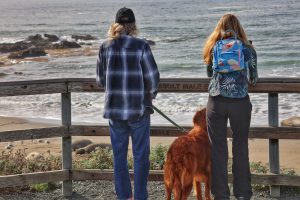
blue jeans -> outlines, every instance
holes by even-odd
[[[149,159],[150,149],[150,114],[145,114],[138,119],[134,120],[117,120],[111,119],[109,120],[110,132],[110,136],[113,150],[114,160],[114,173],[115,187],[117,198],[121,200],[131,198],[132,194],[130,178],[129,173],[127,160],[127,156],[129,139],[129,135],[131,134],[134,163],[134,200],[144,200],[148,198],[147,183],[149,172],[150,163]]]

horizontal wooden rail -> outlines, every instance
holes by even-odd
[[[173,92],[190,93],[207,92],[210,78],[164,78],[160,80],[159,88],[159,92]],[[257,93],[277,92],[284,93],[300,93],[300,80],[296,78],[261,78],[255,87],[250,87],[248,92]],[[94,79],[69,79],[69,86],[68,91],[73,92],[96,92],[103,91],[103,88],[99,88],[96,84]]]
[[[69,135],[68,131],[68,127],[61,126],[59,127],[42,128],[34,129],[17,130],[11,131],[6,131],[0,132],[0,142],[5,142],[21,140],[29,140],[45,138],[60,137]]]
[[[56,171],[40,172],[34,173],[20,174],[14,175],[0,176],[0,188],[11,187],[21,186],[34,184],[39,183],[57,182],[70,179],[70,171],[57,170]]]
[[[300,139],[300,127],[250,127],[249,138],[266,139]],[[75,136],[109,136],[109,130],[107,126],[86,126],[74,125],[69,128],[70,135]],[[178,130],[176,127],[172,126],[155,125],[151,125],[151,136],[175,137],[186,134]],[[228,128],[228,137],[231,138],[232,136],[232,132],[230,128]],[[188,126],[184,126],[187,131],[193,127]]]
[[[59,170],[53,171],[32,173],[12,175],[4,176],[0,176],[0,188],[30,185],[32,184],[41,183],[55,182],[72,180],[75,181],[99,180],[113,181],[113,170],[86,169],[77,169],[75,170]],[[291,186],[300,186],[300,176],[267,174],[251,174],[251,179],[252,184],[272,185]],[[150,170],[150,173],[148,179],[150,181],[163,181],[163,170]],[[230,172],[229,177],[229,182],[232,183],[232,175]],[[130,174],[131,179],[133,179],[133,172],[131,169]]]
[[[300,176],[282,175],[283,174],[278,175],[272,174],[251,174],[251,182],[252,184],[273,185],[281,185],[296,186],[300,186]],[[113,170],[101,170],[93,169],[91,170],[87,169],[84,169],[80,170],[72,170],[71,175],[71,179],[76,181],[91,180],[113,180]],[[150,173],[148,179],[150,181],[163,181],[163,171],[161,170],[150,170]],[[229,177],[229,182],[232,183],[232,175],[230,172]],[[133,177],[133,171],[130,171],[131,180]]]
[[[95,79],[89,78],[67,78],[63,79],[50,79],[40,80],[20,81],[4,82],[0,82],[0,97],[7,96],[29,95],[44,94],[62,93],[69,92],[103,92],[103,88],[99,88],[96,84]],[[209,82],[209,78],[196,78],[192,79],[188,78],[162,78],[160,82],[159,88],[159,92],[173,92],[190,93],[207,92]],[[250,87],[248,92],[255,93],[300,93],[300,82],[299,78],[261,78],[255,87]]]
[[[71,136],[109,136],[109,130],[108,125],[96,126],[73,125],[69,127],[66,126],[34,129],[32,129],[9,131],[0,132],[0,142],[5,142],[21,140],[28,140],[46,138],[60,137]],[[258,139],[300,139],[300,127],[250,127],[249,138],[251,139],[255,138]],[[151,136],[170,137],[177,137],[186,133],[183,133],[173,126],[153,125],[151,128]],[[232,138],[232,133],[230,128],[228,128],[228,138]],[[188,130],[192,127],[186,125],[184,128]]]
[[[0,97],[8,96],[29,95],[46,94],[63,93],[67,92],[68,87],[67,84],[67,80],[63,79],[47,79],[45,80],[36,80],[24,81],[4,82],[0,82]]]

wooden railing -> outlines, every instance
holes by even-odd
[[[0,132],[0,142],[57,137],[62,137],[62,170],[46,172],[32,173],[4,176],[0,176],[0,188],[14,186],[30,185],[36,183],[63,181],[63,196],[70,196],[72,193],[72,181],[87,180],[112,180],[113,170],[76,170],[72,169],[72,159],[71,136],[109,136],[108,126],[94,126],[72,125],[71,121],[71,92],[103,92],[103,88],[98,88],[94,79],[80,78],[82,79],[59,79],[9,82],[0,82],[0,97],[26,95],[33,95],[61,93],[61,107],[62,125],[57,127],[34,129],[7,131]],[[252,183],[256,184],[271,185],[271,196],[280,196],[280,185],[295,186],[300,186],[300,176],[281,175],[279,167],[279,139],[300,139],[300,128],[294,127],[279,127],[278,120],[278,93],[300,93],[300,79],[296,78],[262,78],[255,87],[250,87],[248,92],[255,93],[268,93],[269,117],[269,126],[265,127],[250,127],[250,133],[249,138],[269,139],[269,150],[270,168],[271,174],[264,175],[260,174],[252,174]],[[162,79],[159,88],[160,93],[176,92],[177,93],[207,93],[209,79],[179,79]],[[176,137],[182,134],[175,127],[169,126],[159,126],[151,125],[151,136],[172,136]],[[149,181],[163,181],[163,175],[162,171],[150,171]],[[233,137],[230,129],[228,127],[228,137]],[[233,175],[229,174],[230,182]],[[184,127],[188,129],[192,127]]]

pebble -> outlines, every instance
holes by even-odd
[[[77,200],[83,200],[81,199],[90,200],[110,200],[115,199],[115,195],[113,182],[109,181],[73,181],[73,193],[72,197],[68,199]],[[0,196],[6,200],[46,200],[44,199],[51,200],[67,200],[62,196],[62,192],[61,188],[55,190],[50,192],[36,193],[32,193],[28,191],[21,191],[20,193],[16,193],[8,195],[0,195]],[[162,200],[166,199],[165,194],[164,186],[163,182],[149,182],[148,186],[148,190],[149,196],[148,200]],[[254,191],[253,196],[251,200],[278,200],[278,198],[270,198],[268,191]],[[300,200],[300,193],[295,194],[291,193],[282,192],[280,200]],[[196,200],[192,193],[188,200]],[[231,196],[230,200],[235,200],[234,196]]]

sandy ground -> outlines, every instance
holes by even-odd
[[[290,168],[295,169],[298,174],[300,173],[300,140],[280,140],[279,144],[280,148],[280,164],[281,168]],[[17,141],[11,143],[15,146],[14,149],[25,149],[26,153],[34,152],[38,152],[46,154],[50,151],[51,153],[56,155],[60,155],[61,151],[61,138],[48,138],[50,139],[44,139],[39,141],[35,140]],[[26,129],[47,127],[56,126],[55,124],[50,124],[43,122],[34,121],[30,121],[23,119],[16,118],[0,117],[0,132],[5,131],[21,129]],[[249,140],[249,153],[250,161],[261,162],[266,164],[268,163],[269,151],[268,140],[254,139]],[[92,137],[80,136],[72,137],[72,141],[84,139],[89,139],[95,143],[107,144],[111,143],[109,137],[102,137],[98,136]],[[155,146],[158,144],[168,145],[176,138],[164,137],[151,137],[151,146]],[[0,143],[0,151],[5,150],[5,146],[9,143],[8,142]],[[231,157],[231,141],[228,141],[229,152]],[[47,140],[51,143],[48,144],[44,143]]]

